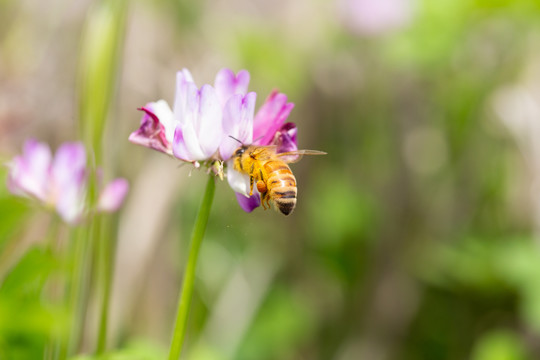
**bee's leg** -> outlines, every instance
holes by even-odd
[[[248,195],[252,196],[253,194],[253,186],[254,180],[253,176],[250,176],[250,194]]]
[[[269,207],[265,202],[267,203],[268,197],[269,199],[268,193],[262,193],[261,200],[261,204],[264,210],[267,210]]]
[[[266,199],[266,203],[268,208],[270,209],[271,207],[271,203],[270,205],[271,199],[272,198],[268,195]]]

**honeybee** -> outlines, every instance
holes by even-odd
[[[302,150],[280,153],[276,152],[276,146],[243,145],[236,150],[233,156],[234,169],[250,176],[250,197],[253,193],[253,184],[255,183],[257,189],[261,195],[261,203],[264,209],[268,209],[271,201],[279,211],[285,215],[289,215],[295,209],[297,194],[296,180],[291,170],[287,164],[299,161],[303,155],[323,155],[327,153],[314,150]]]

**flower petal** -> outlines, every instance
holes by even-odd
[[[86,152],[83,144],[79,142],[72,142],[61,145],[56,152],[51,171],[50,193],[48,201],[56,206],[57,211],[66,222],[73,223],[77,221],[84,211],[86,191]]]
[[[203,85],[199,93],[199,108],[197,121],[193,124],[197,135],[200,146],[204,154],[205,158],[209,158],[214,155],[220,145],[223,134],[222,125],[222,108],[220,104],[215,91],[213,87],[209,85]]]
[[[70,224],[77,223],[81,218],[85,209],[85,188],[80,186],[79,186],[74,182],[65,184],[62,189],[61,196],[58,197],[55,202],[57,211],[64,221]]]
[[[140,109],[145,112],[141,120],[141,125],[139,129],[131,134],[129,138],[129,141],[136,144],[151,148],[158,151],[170,154],[172,154],[172,142],[174,135],[175,122],[173,114],[168,105],[165,101],[161,100],[155,103],[150,103]]]
[[[294,106],[294,103],[287,103],[287,95],[273,91],[259,110],[255,116],[254,125],[253,138],[255,139],[254,143],[258,145],[268,145],[272,143],[275,134],[284,123]]]
[[[190,123],[185,125],[180,124],[176,129],[174,138],[173,143],[173,152],[174,156],[182,160],[187,161],[193,161],[204,160],[205,158],[204,154],[200,148],[193,126]]]
[[[233,163],[231,159],[227,163],[227,179],[231,187],[235,192],[240,193],[247,197],[249,196],[250,188],[250,183],[249,176],[241,173],[237,171],[233,168]]]
[[[240,94],[245,95],[246,94],[250,79],[249,71],[243,70],[239,71],[236,76],[233,71],[229,69],[225,68],[225,69],[220,70],[216,76],[215,83],[214,83],[217,95],[223,107],[229,99],[234,95]]]
[[[250,180],[249,176],[234,170],[233,161],[229,160],[227,163],[227,179],[231,187],[235,192],[238,201],[243,210],[247,212],[250,212],[257,207],[260,206],[260,195],[255,186],[253,189],[253,195],[249,196],[250,190]]]
[[[238,202],[242,209],[246,212],[251,212],[256,208],[260,206],[260,196],[258,193],[254,193],[251,197],[247,197],[240,193],[235,193]]]
[[[172,111],[167,102],[163,100],[158,100],[160,101],[150,103],[145,106],[145,111],[149,111],[157,117],[159,122],[163,127],[165,131],[165,138],[168,144],[172,144],[174,133],[176,127],[176,123],[174,115]]]
[[[117,178],[109,183],[102,191],[100,195],[97,207],[97,211],[108,212],[113,212],[117,210],[122,204],[129,189],[129,184],[126,179],[121,178]]]
[[[181,123],[185,122],[184,117],[190,100],[193,100],[193,97],[197,90],[197,86],[194,82],[190,72],[184,68],[183,70],[177,73],[176,84],[176,89],[174,107],[173,112],[174,112],[176,121]]]
[[[244,96],[237,94],[230,98],[225,106],[223,116],[223,136],[219,150],[221,158],[225,161],[229,159],[237,148],[243,144],[249,144],[252,142],[253,130],[253,119],[256,97],[256,95],[253,91]]]
[[[298,150],[297,143],[297,129],[295,123],[289,122],[283,125],[281,129],[277,132],[274,141],[274,145],[277,145],[277,150],[276,148],[277,153],[287,152],[294,151]]]
[[[222,131],[222,116],[220,107],[214,89],[209,85],[203,85],[200,91],[196,87],[194,83],[185,83],[185,89],[184,98],[177,98],[177,103],[183,103],[175,107],[175,116],[178,121],[173,142],[173,152],[176,157],[186,161],[200,161],[209,159],[216,151],[221,141]]]
[[[7,182],[8,189],[15,195],[27,195],[34,196],[41,200],[45,200],[47,196],[49,174],[52,157],[50,148],[46,144],[39,142],[34,139],[30,139],[25,142],[22,155],[17,157],[8,165],[10,169]]]
[[[81,176],[84,175],[86,164],[86,152],[83,144],[79,142],[74,142],[70,143],[65,143],[60,146],[56,152],[52,167],[51,173],[54,183],[61,187],[67,184],[74,183],[80,185],[82,180]]]

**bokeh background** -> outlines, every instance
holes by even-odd
[[[88,29],[102,29],[99,10],[112,1],[0,0],[0,160],[4,163],[20,152],[25,138],[34,137],[55,147],[62,142],[85,138],[84,83],[93,57],[92,46],[110,42],[114,55],[114,71],[95,70],[97,89],[102,85],[109,107],[103,138],[102,166],[106,177],[124,176],[132,183],[125,207],[114,218],[115,257],[108,344],[110,359],[162,359],[167,352],[191,231],[207,175],[154,151],[130,144],[126,138],[140,125],[138,107],[161,98],[173,102],[176,70],[190,68],[198,84],[212,83],[219,68],[246,69],[251,73],[250,90],[258,92],[258,107],[275,87],[296,104],[289,118],[299,126],[299,148],[327,151],[325,157],[306,157],[293,167],[300,192],[295,212],[287,218],[274,211],[242,212],[226,182],[219,182],[200,258],[184,359],[340,359],[447,359],[540,359],[540,3],[535,0],[355,0],[235,1],[139,0],[120,2],[113,27],[89,40]],[[57,265],[44,248],[44,238],[52,216],[12,195],[0,184],[0,359],[37,359],[63,311],[42,301],[43,280]],[[91,306],[80,352],[91,352],[97,322]],[[6,168],[1,168],[1,182],[5,184]],[[67,229],[60,229],[58,236],[66,237]]]

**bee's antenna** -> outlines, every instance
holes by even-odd
[[[242,146],[243,144],[241,141],[234,137],[230,135],[229,136],[229,137],[235,140],[241,144]]]

